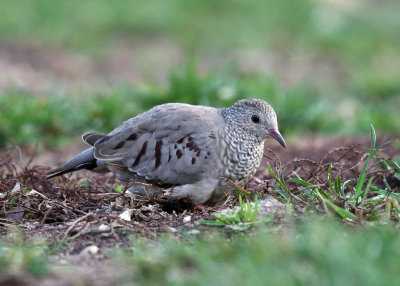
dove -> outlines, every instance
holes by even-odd
[[[90,147],[79,154],[63,165],[49,172],[48,178],[83,169],[99,172],[113,172],[119,180],[135,183],[128,190],[139,195],[160,193],[169,198],[178,199],[187,198],[196,204],[218,205],[225,202],[228,195],[235,191],[238,186],[243,187],[253,176],[260,165],[264,150],[264,142],[269,138],[273,138],[286,148],[285,142],[278,129],[277,117],[273,108],[261,99],[243,99],[226,108],[217,108],[179,103],[169,103],[156,106],[151,109],[124,122],[108,134],[90,132],[83,135],[82,139]]]

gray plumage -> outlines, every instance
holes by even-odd
[[[130,189],[133,193],[143,194],[164,191],[166,195],[176,198],[188,197],[196,203],[218,204],[224,201],[227,195],[236,188],[232,183],[242,186],[253,176],[261,162],[265,139],[272,136],[285,148],[285,143],[279,132],[275,113],[272,107],[264,101],[256,99],[244,99],[227,108],[219,109],[209,107],[175,103],[159,105],[146,112],[124,122],[109,134],[91,133],[84,134],[82,138],[90,147],[62,166],[49,172],[49,178],[81,169],[88,169],[98,172],[110,171],[116,174],[117,178],[124,181],[133,179],[137,182]]]

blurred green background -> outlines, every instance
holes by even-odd
[[[70,1],[35,0],[31,1],[2,0],[0,5],[0,145],[4,147],[13,141],[21,145],[40,144],[56,146],[64,145],[70,138],[89,130],[108,132],[122,121],[157,104],[168,102],[185,102],[223,107],[243,97],[255,97],[264,99],[273,105],[278,115],[280,127],[285,135],[318,132],[333,134],[367,134],[371,122],[379,132],[400,135],[400,30],[400,1],[324,0],[316,1],[296,0],[248,1],[232,0],[108,1],[104,0]]]

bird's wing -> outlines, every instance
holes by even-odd
[[[182,104],[166,104],[152,109],[145,113],[123,123],[107,136],[96,141],[94,145],[96,159],[104,160],[108,164],[124,167],[148,180],[162,184],[180,185],[199,180],[215,151],[216,141],[216,134],[222,123],[216,108],[198,107]]]
[[[87,144],[90,146],[94,146],[95,143],[99,140],[105,137],[107,137],[107,135],[102,133],[93,132],[89,132],[82,135],[82,140]]]

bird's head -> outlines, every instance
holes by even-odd
[[[278,141],[283,147],[286,147],[285,142],[278,129],[277,117],[274,110],[269,104],[262,100],[256,99],[244,99],[237,102],[231,106],[223,110],[223,116],[226,121],[236,132],[240,132],[242,135],[253,138],[259,142],[271,137]]]

